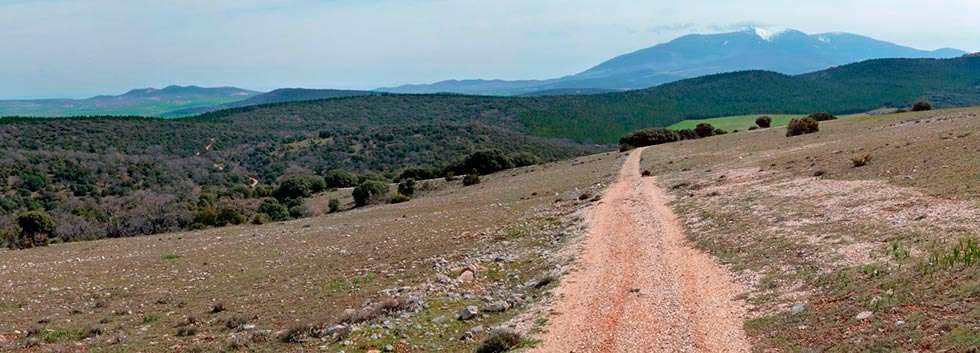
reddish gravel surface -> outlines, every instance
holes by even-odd
[[[613,184],[589,218],[590,231],[584,242],[584,249],[574,271],[565,277],[557,292],[557,302],[553,308],[556,313],[541,336],[542,342],[533,352],[746,352],[750,350],[742,328],[745,310],[734,298],[744,290],[735,285],[730,274],[704,253],[690,247],[681,228],[662,191],[655,183],[655,179],[641,177],[638,166],[644,149],[634,150],[623,166],[617,182]]]

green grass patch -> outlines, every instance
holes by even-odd
[[[728,131],[739,130],[743,131],[748,130],[751,126],[756,126],[755,121],[758,117],[765,115],[772,119],[771,126],[774,127],[787,125],[792,118],[798,118],[804,115],[757,114],[753,115],[744,115],[692,120],[685,120],[669,126],[668,128],[676,130],[687,129],[694,129],[699,123],[708,123],[716,128],[720,128]]]
[[[162,260],[167,261],[174,261],[180,259],[181,257],[180,255],[172,254],[167,254],[162,256]]]

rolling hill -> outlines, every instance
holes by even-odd
[[[318,100],[335,98],[361,96],[381,94],[377,92],[349,90],[317,89],[284,88],[256,95],[246,99],[218,105],[178,110],[165,113],[160,116],[165,117],[179,117],[196,115],[209,112],[228,109],[267,104],[304,101]]]
[[[394,93],[456,93],[486,95],[517,95],[559,89],[599,89],[620,90],[641,89],[689,78],[720,73],[751,70],[762,70],[794,75],[871,59],[888,58],[953,58],[966,53],[957,49],[919,50],[855,34],[841,33],[808,34],[794,30],[777,31],[759,28],[751,28],[729,33],[687,35],[668,42],[611,59],[583,72],[555,79],[535,81],[471,80],[438,82],[430,85],[409,85],[381,90]]]
[[[194,86],[169,86],[162,89],[149,88],[132,90],[124,94],[115,96],[104,95],[83,99],[49,99],[27,100],[0,100],[0,116],[17,116],[50,117],[106,115],[128,116],[132,115],[155,116],[171,111],[213,106],[247,99],[259,93],[232,87],[209,88]]]

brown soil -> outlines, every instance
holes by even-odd
[[[575,271],[566,277],[557,291],[558,299],[554,309],[558,314],[551,321],[542,337],[543,343],[532,352],[749,352],[749,347],[742,329],[744,308],[733,298],[744,290],[734,285],[731,276],[706,254],[689,246],[682,229],[654,178],[641,178],[639,167],[643,149],[633,151],[623,166],[617,182],[610,187],[602,202],[589,218],[591,228],[584,244],[584,250]]]

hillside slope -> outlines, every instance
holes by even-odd
[[[259,93],[232,87],[207,88],[194,86],[169,86],[162,89],[149,88],[132,90],[124,94],[116,96],[98,96],[85,99],[50,99],[28,100],[0,100],[0,117],[9,116],[58,117],[71,116],[86,116],[105,115],[128,116],[136,115],[155,116],[174,110],[208,107],[246,99]]]
[[[256,95],[246,99],[218,105],[171,111],[160,115],[167,118],[191,116],[221,110],[268,104],[307,101],[381,94],[376,92],[348,90],[318,89],[288,88],[283,88]]]
[[[586,96],[552,97],[548,109],[525,113],[521,118],[531,131],[537,135],[569,138],[585,141],[613,142],[627,132],[645,127],[666,126],[688,119],[761,113],[784,114],[806,114],[818,111],[826,111],[839,114],[864,112],[883,107],[907,107],[919,100],[927,100],[943,107],[980,105],[980,57],[961,57],[953,59],[881,59],[847,65],[813,73],[795,76],[763,71],[751,71],[714,75],[680,81],[644,90]]]

